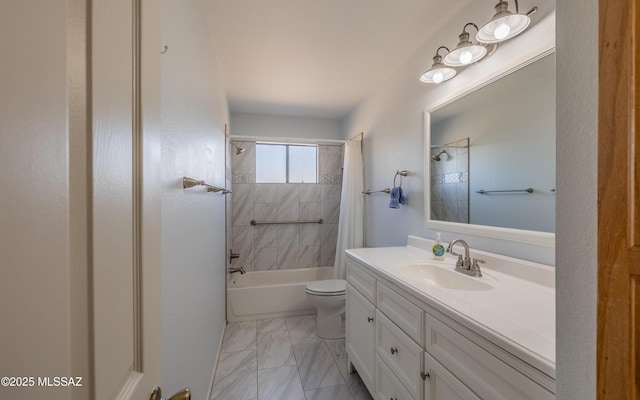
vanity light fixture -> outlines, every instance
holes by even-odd
[[[449,67],[442,63],[442,56],[438,54],[441,49],[445,49],[449,51],[448,47],[442,46],[437,49],[436,54],[433,58],[434,63],[431,68],[421,75],[420,81],[426,83],[439,83],[443,82],[452,78],[456,75],[457,71],[453,68]]]
[[[508,1],[501,0],[495,7],[495,13],[491,20],[482,26],[477,32],[476,39],[482,43],[498,43],[509,39],[523,32],[529,26],[530,22],[529,16],[538,10],[538,7],[533,7],[530,11],[525,14],[519,14],[518,0],[515,0],[516,13],[511,13],[508,9]]]
[[[467,27],[471,26],[475,27],[476,31],[479,31],[478,26],[474,23],[470,22],[465,25],[462,32],[459,36],[459,42],[456,48],[448,53],[444,58],[444,64],[453,67],[463,66],[480,61],[482,59],[486,56],[488,51],[486,46],[471,42],[469,39],[469,33],[466,31]]]

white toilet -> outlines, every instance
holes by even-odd
[[[307,297],[311,304],[317,308],[316,335],[322,338],[333,339],[345,337],[346,284],[346,280],[336,279],[314,281],[307,283],[306,288]]]

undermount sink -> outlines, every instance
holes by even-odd
[[[396,270],[399,276],[403,277],[409,282],[414,282],[422,285],[426,284],[431,286],[445,289],[475,291],[489,290],[494,287],[486,281],[490,280],[487,276],[479,278],[467,276],[454,270],[452,266],[442,266],[431,263],[423,262],[417,262],[415,263],[399,265]]]

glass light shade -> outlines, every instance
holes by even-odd
[[[433,58],[433,63],[431,68],[421,75],[420,81],[424,83],[440,83],[444,81],[448,80],[452,78],[456,75],[457,71],[454,69],[447,66],[442,63],[442,56],[438,53],[443,49],[449,51],[448,47],[442,46],[437,49],[436,54]]]
[[[478,61],[485,57],[487,53],[487,47],[475,44],[469,44],[461,47],[460,46],[453,50],[444,57],[444,64],[448,66],[452,66],[454,67],[467,65]]]
[[[486,43],[498,43],[502,41],[507,40],[523,32],[530,25],[530,17],[524,14],[509,14],[501,16],[496,15],[493,19],[480,28],[476,36],[477,42]]]
[[[447,67],[441,64],[441,66],[433,67],[427,71],[420,77],[420,81],[424,83],[439,83],[443,82],[452,78],[456,75],[456,70],[452,68]]]

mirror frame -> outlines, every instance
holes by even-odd
[[[431,219],[431,215],[430,158],[426,155],[430,153],[430,127],[431,113],[461,98],[486,86],[555,52],[555,47],[530,59],[478,85],[468,88],[453,96],[426,108],[424,112],[424,183],[425,190],[424,197],[425,224],[429,228],[436,231],[453,232],[510,241],[549,247],[555,247],[555,233],[480,225],[451,222]]]

